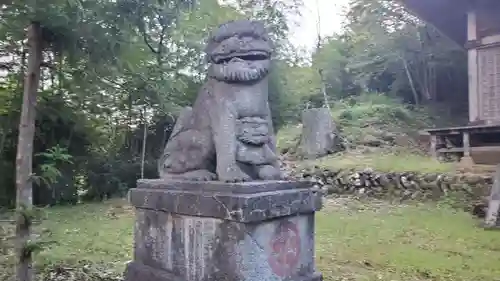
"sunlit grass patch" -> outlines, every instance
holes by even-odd
[[[500,269],[496,264],[500,256],[500,237],[497,233],[485,231],[476,227],[476,223],[469,214],[427,205],[398,207],[373,207],[361,204],[355,209],[330,208],[319,214],[317,221],[317,244],[318,266],[325,274],[326,280],[469,280],[498,280]],[[337,276],[345,276],[353,279],[341,279]]]
[[[322,168],[341,169],[363,169],[367,168],[374,169],[381,172],[399,172],[444,173],[452,171],[456,168],[455,164],[449,163],[444,163],[430,157],[423,155],[408,153],[400,153],[396,154],[390,153],[384,153],[371,153],[367,154],[355,153],[345,153],[326,157],[315,160],[302,162],[302,167],[317,166]]]

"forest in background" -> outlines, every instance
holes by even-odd
[[[205,78],[204,42],[208,32],[219,24],[232,19],[249,18],[265,20],[277,47],[270,87],[270,100],[275,125],[278,129],[300,122],[300,112],[306,108],[343,104],[348,108],[375,100],[391,102],[389,107],[367,106],[369,110],[387,110],[397,105],[410,111],[426,111],[435,126],[448,119],[458,123],[467,116],[467,63],[465,50],[407,12],[404,8],[389,0],[352,0],[342,33],[319,39],[317,47],[309,56],[289,43],[291,18],[301,12],[301,0],[238,0],[226,5],[219,4],[217,0],[189,1],[149,0],[45,0],[13,0],[0,3],[0,207],[10,208],[15,205],[16,188],[15,184],[16,150],[24,80],[27,64],[26,27],[33,22],[39,23],[42,29],[41,43],[43,47],[41,80],[39,86],[33,161],[34,205],[72,204],[82,200],[97,200],[125,194],[139,177],[156,177],[156,164],[180,108],[191,104]],[[361,118],[344,110],[343,120]],[[399,117],[389,110],[389,120]]]

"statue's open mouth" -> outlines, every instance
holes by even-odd
[[[231,62],[245,61],[249,62],[256,61],[262,61],[269,60],[271,55],[267,52],[263,51],[248,51],[250,52],[240,53],[233,53],[221,55],[216,55],[213,57],[213,61],[217,64],[227,64]]]
[[[222,81],[231,82],[246,82],[257,81],[266,76],[269,70],[271,53],[263,50],[253,50],[251,51],[222,53],[217,53],[212,55],[211,59],[213,63],[209,69],[209,76]]]

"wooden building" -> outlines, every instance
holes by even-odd
[[[493,164],[500,163],[500,0],[396,0],[402,3],[414,14],[423,20],[433,25],[443,33],[468,50],[468,99],[469,123],[461,127],[433,129],[427,130],[431,137],[431,151],[434,156],[450,153],[460,154],[463,161],[472,162],[472,158],[477,164]]]

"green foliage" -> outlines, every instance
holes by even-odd
[[[270,102],[275,125],[278,128],[287,123],[293,122],[297,122],[300,118],[299,112],[307,106],[306,100],[318,92],[320,85],[319,83],[320,79],[318,73],[310,67],[295,65],[290,65],[285,62],[279,61],[273,64],[274,71],[270,75]]]
[[[39,164],[40,174],[33,176],[37,182],[37,184],[40,184],[40,180],[44,182],[49,187],[53,184],[57,182],[62,175],[61,171],[59,170],[58,166],[68,164],[73,164],[72,157],[68,152],[66,148],[63,148],[57,145],[45,151],[34,155],[43,158],[43,164]]]
[[[33,255],[34,254],[39,253],[46,249],[48,247],[57,243],[54,241],[38,241],[30,240],[24,245],[23,250],[22,258],[27,258]]]
[[[459,111],[462,105],[450,106],[450,101],[467,100],[463,90],[468,87],[448,80],[466,81],[466,56],[432,28],[411,17],[400,6],[388,4],[384,1],[353,0],[344,34],[325,38],[309,58],[301,58],[298,48],[289,43],[289,24],[301,12],[303,1],[265,0],[238,0],[220,4],[217,0],[187,1],[93,0],[89,1],[63,0],[35,1],[5,1],[0,8],[0,69],[8,72],[0,78],[0,206],[13,207],[15,200],[14,175],[19,114],[24,73],[27,63],[26,47],[23,42],[27,24],[37,20],[43,28],[44,58],[38,104],[34,149],[37,156],[33,160],[35,175],[34,202],[41,205],[70,203],[74,204],[81,200],[98,200],[124,194],[139,178],[143,127],[147,126],[145,168],[147,177],[156,177],[156,160],[161,153],[177,114],[182,107],[192,103],[205,78],[206,65],[203,50],[207,33],[221,23],[232,19],[245,18],[260,19],[265,21],[276,44],[276,57],[270,77],[270,102],[274,123],[280,134],[280,147],[289,150],[298,136],[296,124],[300,121],[300,113],[304,108],[324,106],[323,86],[334,115],[349,142],[357,142],[365,131],[397,130],[407,131],[431,125],[442,118],[428,119],[428,112],[408,104],[440,102]],[[409,76],[413,79],[414,87],[409,84]]]
[[[420,149],[419,145],[415,139],[420,129],[431,127],[434,120],[430,116],[428,111],[403,104],[400,100],[383,94],[373,93],[367,93],[357,96],[353,96],[337,101],[331,106],[332,116],[338,127],[343,143],[348,150],[315,160],[299,162],[305,167],[312,166],[339,169],[363,169],[368,168],[386,172],[449,172],[454,170],[455,166],[450,163],[442,163],[430,157]],[[279,150],[283,153],[290,153],[294,155],[300,140],[302,127],[300,123],[285,126],[278,133],[277,143]],[[378,143],[379,147],[375,147],[367,143]]]
[[[21,221],[17,224],[22,228],[26,228],[31,226],[35,220],[39,220],[43,218],[44,213],[44,209],[35,207],[27,207],[26,205],[22,204],[16,209],[17,217],[17,219]]]
[[[412,130],[417,130],[430,125],[426,118],[428,117],[415,111],[397,99],[388,96],[383,94],[374,93],[370,93],[334,102],[332,109],[332,113],[335,120],[339,121],[341,125],[364,127],[375,125],[381,125],[386,124],[391,127],[400,126],[404,126]]]
[[[203,50],[205,35],[219,24],[230,19],[248,17],[267,20],[274,37],[283,44],[287,42],[285,34],[288,29],[284,12],[294,10],[295,4],[264,1],[237,1],[232,5],[219,5],[217,1],[163,1],[107,0],[77,1],[55,0],[45,1],[42,6],[39,1],[24,0],[20,1],[8,1],[0,7],[2,14],[0,22],[0,69],[9,71],[7,76],[0,76],[0,167],[3,171],[0,177],[0,206],[12,207],[14,203],[14,176],[17,130],[24,72],[27,63],[24,39],[26,26],[33,21],[39,22],[43,29],[43,42],[44,58],[39,96],[34,147],[36,156],[33,160],[35,174],[31,177],[37,184],[34,189],[35,204],[52,204],[75,203],[82,199],[87,200],[102,199],[125,194],[128,189],[134,186],[139,174],[142,143],[142,127],[148,123],[148,133],[146,141],[146,177],[156,177],[156,158],[160,155],[179,108],[192,103],[202,82],[205,67]]]
[[[432,121],[427,111],[423,110],[406,105],[399,100],[383,94],[375,93],[365,93],[360,95],[338,100],[331,105],[332,115],[340,131],[350,146],[355,146],[361,142],[367,136],[383,137],[385,133],[400,134],[415,134],[418,130],[432,126]],[[297,144],[301,131],[301,126],[295,125],[287,126],[278,132],[278,145],[281,150],[287,151],[292,150]]]
[[[335,36],[324,39],[321,46],[313,55],[313,69],[317,72],[322,71],[326,91],[331,100],[347,97],[351,95],[355,95],[359,93],[360,87],[355,80],[356,77],[353,75],[348,67],[349,60],[352,58],[350,42],[341,36]],[[323,102],[323,98],[321,94],[316,91],[315,96],[311,101],[317,106],[319,105],[319,101]]]
[[[433,121],[429,111],[420,108],[404,104],[396,98],[392,98],[384,94],[372,93],[367,93],[359,96],[352,97],[336,102],[332,107],[332,116],[339,126],[340,132],[344,139],[345,145],[352,148],[361,147],[372,141],[378,142],[388,138],[393,139],[396,137],[400,139],[398,147],[394,147],[393,151],[400,149],[406,150],[405,154],[413,153],[425,155],[420,149],[419,144],[413,139],[418,138],[418,132],[423,129],[432,127]],[[405,165],[399,165],[398,162],[388,162],[394,164],[395,169],[401,169]],[[415,155],[416,163],[428,156]],[[379,159],[385,159],[384,155],[378,155]],[[429,159],[429,163],[438,162],[433,160]],[[382,161],[375,160],[378,164]],[[414,166],[426,166],[418,164]],[[433,163],[430,167],[436,167]],[[413,159],[412,155],[407,156]],[[358,163],[361,161],[353,161]],[[448,165],[445,169],[449,169]]]
[[[296,152],[296,149],[300,141],[301,132],[302,126],[295,124],[293,125],[288,125],[283,127],[278,131],[277,138],[277,147],[280,153],[292,153]]]
[[[416,104],[427,103],[445,98],[447,94],[442,92],[442,88],[454,93],[450,100],[462,100],[467,98],[466,85],[458,82],[466,80],[466,54],[464,50],[439,33],[436,29],[422,22],[410,14],[399,4],[393,1],[381,0],[351,0],[351,8],[348,16],[349,22],[346,36],[350,44],[350,57],[347,66],[356,77],[362,87],[367,90],[392,93]],[[445,85],[453,80],[456,85]]]
[[[61,146],[57,145],[44,152],[43,152],[35,154],[35,156],[39,156],[44,158],[47,161],[54,163],[67,163],[71,164],[73,163],[71,159],[72,157],[68,152],[67,148],[59,147]]]

